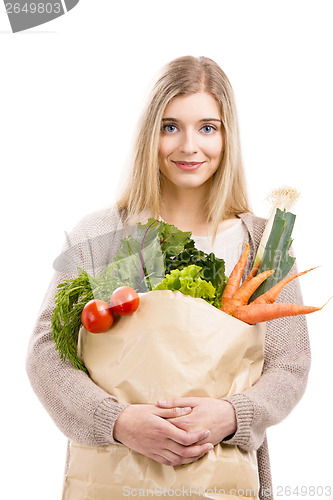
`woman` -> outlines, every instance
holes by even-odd
[[[139,128],[133,165],[125,191],[114,208],[97,212],[83,219],[70,235],[67,245],[78,249],[79,266],[94,273],[107,265],[119,246],[119,230],[128,225],[152,216],[159,217],[185,231],[191,231],[197,247],[205,251],[212,251],[226,261],[228,275],[238,257],[238,245],[245,240],[251,245],[247,272],[252,265],[265,221],[251,214],[245,188],[236,111],[232,89],[226,76],[218,65],[208,58],[188,56],[171,61],[157,82]],[[57,271],[46,296],[30,345],[27,362],[27,369],[33,388],[59,427],[69,439],[90,446],[105,446],[120,443],[165,465],[181,465],[196,461],[218,442],[235,445],[246,451],[257,450],[260,498],[273,498],[266,434],[267,427],[281,421],[293,408],[304,392],[310,363],[309,345],[304,317],[285,318],[271,322],[267,328],[264,369],[259,380],[251,389],[222,400],[211,398],[176,398],[153,405],[125,405],[96,386],[86,375],[60,360],[54,348],[50,333],[50,319],[54,305],[55,286],[73,275]],[[280,295],[283,302],[297,302],[301,300],[298,284],[294,283]]]

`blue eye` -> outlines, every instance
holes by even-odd
[[[203,129],[200,130],[203,130],[205,134],[210,134],[213,130],[217,130],[215,128],[210,125],[207,125],[201,128]]]
[[[165,125],[163,128],[164,131],[171,133],[176,132],[174,131],[178,129],[177,128],[176,126],[172,124],[167,124],[169,125]]]

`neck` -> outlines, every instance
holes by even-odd
[[[189,228],[184,230],[189,230],[201,225],[206,225],[207,221],[207,215],[204,209],[210,190],[210,185],[204,185],[194,189],[181,189],[176,186],[163,183],[161,197],[161,217],[167,222],[175,225],[180,228]]]

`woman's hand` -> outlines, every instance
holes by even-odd
[[[117,419],[114,426],[113,435],[114,439],[118,441],[132,449],[165,465],[180,465],[193,462],[207,453],[213,447],[211,441],[207,442],[208,430],[198,425],[195,430],[188,430],[179,428],[168,421],[168,419],[176,419],[183,415],[188,414],[192,410],[184,405],[180,408],[163,409],[154,405],[142,404],[130,405],[124,409]]]
[[[210,433],[208,437],[210,443],[216,444],[220,442],[228,436],[237,431],[237,424],[235,411],[231,403],[223,400],[206,397],[186,397],[184,398],[174,398],[167,401],[158,400],[157,404],[160,408],[171,409],[191,407],[192,411],[185,415],[175,417],[167,418],[167,420],[178,428],[189,432],[204,428],[209,429]],[[207,442],[206,437],[196,444],[201,444]]]

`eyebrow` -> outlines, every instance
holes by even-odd
[[[219,119],[215,118],[205,118],[198,121],[201,122],[214,121],[222,123],[223,122]],[[171,118],[164,118],[163,117],[162,122],[168,121],[171,121],[179,123],[181,121],[176,118],[175,118],[169,117]]]

